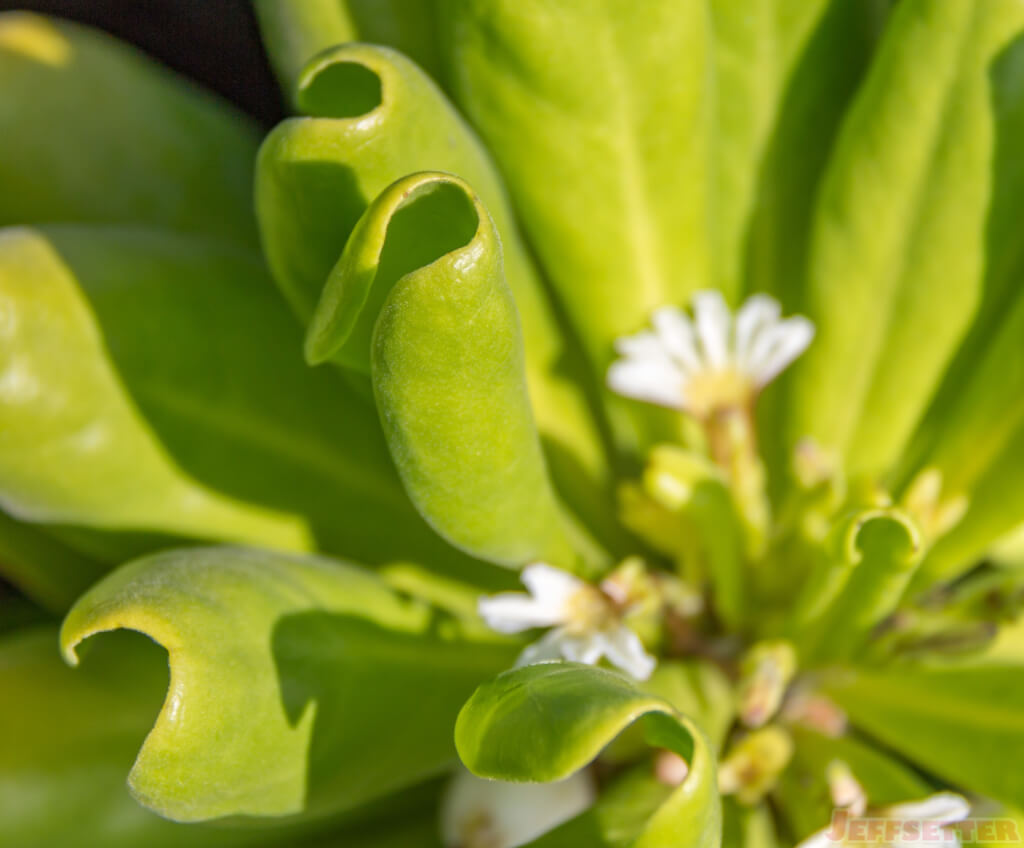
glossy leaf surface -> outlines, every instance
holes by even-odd
[[[649,744],[676,752],[689,763],[689,776],[672,791],[641,774],[625,779],[640,783],[601,800],[596,808],[538,840],[537,845],[587,846],[623,845],[665,848],[672,846],[718,846],[721,835],[721,816],[713,757],[702,731],[660,698],[644,693],[621,675],[591,667],[559,662],[529,666],[504,673],[479,688],[461,711],[454,734],[459,755],[470,770],[481,776],[512,781],[549,781],[561,779],[586,766],[623,730],[636,721],[643,722]],[[631,804],[633,813],[604,816],[601,804]],[[647,801],[657,799],[654,805],[643,809]]]

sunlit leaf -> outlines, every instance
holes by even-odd
[[[977,3],[967,0],[908,0],[897,5],[872,69],[848,115],[818,201],[810,264],[809,312],[819,332],[805,359],[794,397],[792,437],[814,436],[823,444],[844,451],[854,471],[880,472],[897,457],[928,403],[978,307],[983,282],[986,215],[991,193],[994,123],[989,74],[991,63],[1024,26],[1024,7],[1012,0]]]
[[[236,814],[271,816],[298,813],[317,814],[351,808],[428,777],[453,761],[451,730],[460,703],[478,681],[509,663],[516,647],[465,636],[458,622],[417,601],[402,598],[370,574],[346,564],[243,549],[211,548],[170,552],[139,560],[112,573],[82,597],[66,618],[60,637],[66,659],[76,665],[78,645],[94,633],[121,628],[143,631],[167,649],[172,675],[166,701],[130,772],[129,784],[137,800],[170,819],[192,821]]]
[[[267,256],[277,282],[302,320],[307,322],[355,224],[372,200],[393,182],[417,171],[443,171],[461,176],[474,188],[492,215],[501,239],[507,278],[521,318],[526,351],[525,366],[530,398],[557,490],[606,544],[622,546],[614,515],[606,451],[586,398],[585,364],[558,322],[516,227],[502,186],[486,151],[436,85],[406,58],[389,49],[349,44],[319,56],[303,72],[297,83],[298,105],[310,116],[286,120],[269,135],[259,156],[256,203]],[[416,236],[420,251],[444,253],[444,221],[408,210],[405,233]],[[394,256],[411,265],[416,259],[396,249]]]
[[[657,783],[652,776],[638,773],[627,776],[628,790],[608,793],[595,808],[534,843],[571,848],[630,845],[639,848],[681,848],[685,846],[718,847],[721,836],[721,816],[713,755],[701,730],[661,698],[644,693],[621,675],[592,667],[563,663],[546,663],[505,672],[479,688],[461,711],[454,732],[459,755],[469,769],[480,776],[512,781],[551,781],[561,779],[586,766],[621,732],[636,721],[644,724],[648,744],[680,754],[690,767],[686,779],[675,789]],[[615,815],[605,815],[606,806],[619,807]],[[632,808],[628,816],[621,806],[624,802]]]
[[[307,336],[307,357],[315,362],[333,355],[357,370],[372,371],[372,381],[384,431],[403,482],[420,511],[443,536],[474,555],[511,566],[538,560],[564,564],[574,559],[547,473],[527,394],[518,314],[504,278],[500,242],[489,214],[467,186],[453,177],[427,173],[400,180],[379,196],[356,225],[344,253],[328,281]]]

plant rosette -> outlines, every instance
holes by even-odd
[[[0,570],[9,588],[0,597],[0,842],[16,846],[275,845],[620,848],[1018,842],[1024,799],[1024,580],[1019,569],[1024,497],[1024,5],[1020,0],[646,0],[411,0],[401,3],[255,0],[266,46],[295,114],[264,136],[237,112],[98,31],[25,13],[0,14]]]

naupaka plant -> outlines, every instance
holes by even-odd
[[[0,572],[11,587],[0,598],[0,837],[11,846],[264,845],[636,848],[1020,841],[1024,803],[1024,554],[1024,3],[1015,0],[422,0],[257,0],[255,8],[294,115],[264,137],[238,113],[104,35],[20,12],[0,17]]]

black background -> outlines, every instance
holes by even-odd
[[[166,65],[218,92],[268,127],[283,118],[284,110],[280,94],[263,53],[256,22],[248,0],[0,0],[0,10],[26,9],[64,17],[97,27],[137,46]]]

